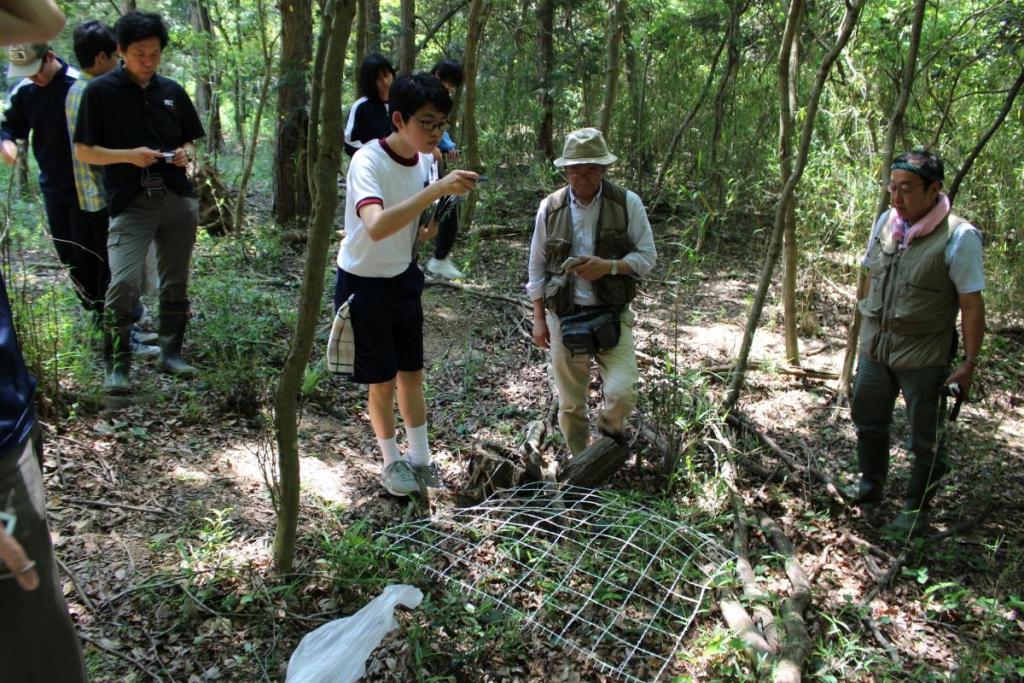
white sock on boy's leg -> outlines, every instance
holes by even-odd
[[[410,462],[414,465],[429,465],[431,461],[428,439],[428,431],[427,424],[425,423],[418,427],[406,427],[408,442],[408,455]]]
[[[386,467],[401,458],[401,454],[398,447],[396,437],[394,436],[384,439],[378,438],[377,440],[384,460],[383,467]]]

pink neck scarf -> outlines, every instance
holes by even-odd
[[[902,250],[908,247],[914,238],[926,236],[932,232],[935,228],[949,214],[951,204],[946,193],[941,193],[934,207],[921,219],[911,226],[899,213],[894,207],[890,211],[888,220],[892,230],[893,239]]]

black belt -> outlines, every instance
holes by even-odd
[[[567,315],[573,315],[589,311],[606,309],[611,307],[601,305],[583,306],[574,304],[566,314]]]

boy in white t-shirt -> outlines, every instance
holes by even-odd
[[[456,170],[432,185],[428,181],[433,152],[445,130],[453,102],[441,82],[427,73],[398,77],[391,86],[389,102],[393,132],[387,137],[367,143],[354,154],[348,171],[345,222],[346,235],[340,248],[334,298],[335,311],[347,299],[355,344],[353,381],[369,384],[368,413],[383,456],[382,484],[392,495],[405,496],[427,486],[440,485],[430,456],[423,389],[423,317],[421,299],[424,277],[415,260],[416,242],[432,239],[438,230],[434,220],[421,227],[419,217],[430,205],[444,195],[464,195],[474,188],[478,175],[470,171]],[[396,441],[394,407],[396,389],[399,409],[408,435],[408,452],[403,458]]]

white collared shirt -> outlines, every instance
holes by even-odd
[[[633,272],[633,277],[640,279],[649,273],[655,265],[656,253],[652,229],[642,202],[636,193],[626,190],[626,203],[629,240],[633,246],[632,251],[620,260],[628,263]],[[573,230],[570,256],[593,255],[601,201],[601,189],[586,206],[578,202],[570,187],[569,200]],[[546,227],[547,201],[546,197],[540,204],[536,217],[529,258],[527,292],[531,300],[542,298],[546,273],[546,260],[545,247],[547,239]],[[598,305],[593,289],[593,284],[579,277],[574,277],[574,304],[585,306]]]

